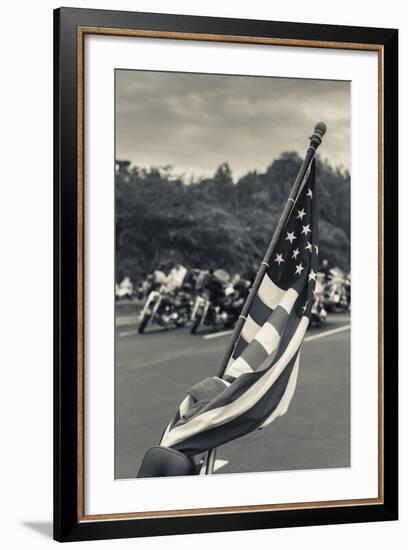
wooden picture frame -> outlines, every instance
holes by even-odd
[[[272,528],[279,527],[392,520],[397,519],[397,487],[398,479],[397,448],[397,177],[398,126],[397,121],[398,34],[396,30],[280,22],[64,8],[54,11],[54,279],[55,285],[54,312],[54,538],[59,541],[65,541]],[[228,43],[373,51],[377,53],[379,73],[378,86],[378,159],[379,279],[378,300],[379,312],[378,385],[379,389],[378,450],[378,469],[379,491],[377,498],[324,502],[307,502],[248,506],[244,504],[228,508],[208,508],[94,516],[86,515],[84,501],[84,334],[84,234],[85,229],[84,208],[84,37],[90,34]]]

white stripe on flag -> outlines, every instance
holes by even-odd
[[[282,355],[272,368],[266,371],[264,375],[257,380],[246,392],[234,401],[224,406],[210,410],[193,418],[183,425],[173,428],[163,439],[161,443],[162,446],[170,447],[193,436],[201,431],[205,431],[211,428],[222,425],[242,414],[255,405],[272,386],[299,348],[301,344],[309,322],[308,317],[302,317],[301,321]],[[264,363],[269,360],[267,358]]]
[[[298,296],[298,295],[297,291],[292,288],[289,288],[285,293],[278,305],[285,309],[288,313],[290,313],[295,302]]]
[[[261,326],[256,323],[249,314],[248,316],[243,327],[241,334],[244,339],[249,343],[255,336],[261,328]]]
[[[214,377],[215,378],[216,378],[226,386],[229,387],[231,384],[232,383],[228,381],[223,379],[224,378]]]
[[[172,420],[167,426],[165,431],[162,437],[162,439],[160,443],[161,446],[163,440],[167,437],[168,433],[169,433],[172,422]]]
[[[179,407],[179,411],[180,417],[184,416],[189,409],[191,405],[191,400],[190,395],[187,395],[181,403]]]
[[[263,428],[273,422],[276,418],[285,414],[289,406],[294,394],[297,382],[299,366],[300,358],[300,351],[299,353],[294,366],[291,374],[284,394],[281,400],[278,405],[274,411],[265,421],[260,427],[259,429]]]
[[[285,294],[285,290],[283,290],[274,283],[266,273],[265,273],[260,286],[258,290],[258,295],[265,304],[271,309],[275,309],[278,304]]]
[[[273,326],[273,325],[268,322],[266,322],[259,331],[256,335],[255,340],[261,344],[269,356],[277,347],[279,342],[279,338],[280,338],[279,334]]]
[[[233,364],[235,360],[232,356],[232,354],[228,362],[227,366],[225,370],[225,374],[228,374],[228,370],[232,364]]]
[[[227,374],[236,378],[242,374],[248,372],[253,372],[253,370],[248,364],[242,357],[238,357],[228,368],[228,370]]]

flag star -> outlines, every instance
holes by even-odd
[[[300,264],[296,265],[296,270],[295,274],[297,274],[301,275],[301,273],[304,269],[304,268],[301,262]]]
[[[292,258],[296,259],[298,254],[299,254],[299,248],[295,249],[294,248]]]
[[[293,239],[294,241],[297,237],[294,234],[294,232],[287,232],[287,236],[285,240],[289,240],[292,245]]]
[[[274,261],[278,263],[279,267],[281,263],[285,261],[283,258],[283,254],[282,253],[278,254],[277,252],[276,257]]]
[[[306,195],[307,196],[309,196],[312,200],[313,195],[312,191],[309,187]]]
[[[318,245],[313,245],[315,246],[316,253],[318,256],[319,250]]]
[[[302,228],[303,228],[301,233],[306,235],[307,236],[309,232],[311,232],[310,228],[310,224],[306,225],[303,225]]]
[[[305,312],[307,307],[308,301],[306,301],[306,302],[303,306],[302,308],[304,314]]]
[[[312,281],[316,281],[316,279],[317,273],[312,269],[309,274],[308,279],[309,281],[314,280]]]
[[[296,218],[297,219],[298,219],[302,220],[303,218],[306,214],[305,210],[303,208],[302,210],[298,210],[298,214]]]
[[[311,253],[312,251],[312,245],[308,240],[307,242],[307,246],[306,244],[305,250],[310,250]]]

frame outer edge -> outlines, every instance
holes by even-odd
[[[78,291],[78,258],[76,246],[80,241],[78,230],[77,188],[71,186],[78,176],[75,158],[80,128],[72,128],[72,114],[76,113],[76,94],[77,84],[76,43],[78,26],[106,26],[110,17],[116,29],[124,28],[120,21],[131,21],[134,28],[185,32],[187,26],[190,33],[208,32],[208,25],[215,26],[214,33],[246,35],[260,36],[264,30],[267,38],[279,22],[213,18],[189,16],[62,8],[54,11],[54,303],[54,536],[56,540],[85,540],[173,534],[242,530],[292,526],[391,520],[397,518],[397,413],[395,409],[396,368],[384,378],[384,397],[388,435],[385,439],[384,504],[360,505],[326,508],[310,508],[299,510],[284,510],[231,513],[150,518],[90,521],[81,521],[81,501],[79,496],[77,448],[72,449],[72,442],[77,440],[79,420],[71,397],[79,394],[79,380],[72,370],[72,364],[78,362],[78,339],[72,340],[80,325],[77,315]],[[396,266],[397,145],[398,137],[396,122],[397,110],[397,31],[390,29],[378,29],[290,23],[279,23],[280,33],[303,37],[316,31],[318,35],[348,33],[356,37],[360,33],[365,36],[365,42],[376,44],[375,38],[381,37],[379,43],[384,45],[384,124],[384,180],[387,179],[388,187],[384,189],[384,225],[388,230],[390,248],[386,248],[384,259]],[[384,309],[384,321],[389,321],[392,326],[387,333],[387,351],[397,342],[397,313],[390,307]],[[397,270],[384,279],[384,290],[389,302],[396,304],[397,292]],[[223,25],[230,30],[219,32]]]
[[[398,519],[398,33],[396,29],[385,45],[384,50],[384,80],[387,84],[384,88],[383,100],[384,106],[384,140],[383,144],[384,155],[384,266],[389,265],[388,269],[384,273],[384,319],[383,328],[384,346],[386,343],[388,364],[384,376],[384,503],[387,509],[394,519]]]
[[[77,414],[76,399],[77,377],[77,320],[76,315],[77,293],[76,268],[78,259],[76,241],[77,220],[76,155],[76,122],[72,123],[72,116],[76,111],[76,73],[73,68],[76,64],[76,25],[71,11],[68,17],[65,9],[56,9],[54,13],[54,188],[54,286],[54,469],[54,538],[59,541],[67,540],[77,525],[77,449],[73,442],[77,440]]]
[[[59,401],[60,389],[59,366],[59,352],[60,348],[59,329],[59,316],[60,312],[59,293],[59,272],[60,268],[59,243],[60,230],[59,187],[59,168],[60,164],[59,147],[60,140],[59,121],[59,93],[60,85],[59,70],[60,66],[59,51],[60,32],[59,23],[59,11],[55,10],[53,14],[53,22],[54,26],[53,39],[53,159],[53,219],[54,235],[53,240],[54,262],[53,319],[54,324],[53,345],[54,366],[53,375],[53,389],[54,393],[53,406],[54,413],[53,434],[53,452],[54,456],[53,479],[53,535],[56,540],[61,540],[61,495],[60,482],[61,472],[59,460]]]

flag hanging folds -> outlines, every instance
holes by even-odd
[[[315,192],[315,161],[313,160],[307,179],[293,207],[286,224],[279,238],[263,279],[236,344],[223,378],[213,377],[205,379],[190,390],[163,435],[160,445],[173,448],[188,455],[194,455],[223,444],[265,426],[286,412],[294,393],[297,379],[302,344],[309,321],[314,298],[318,261],[317,208]]]

